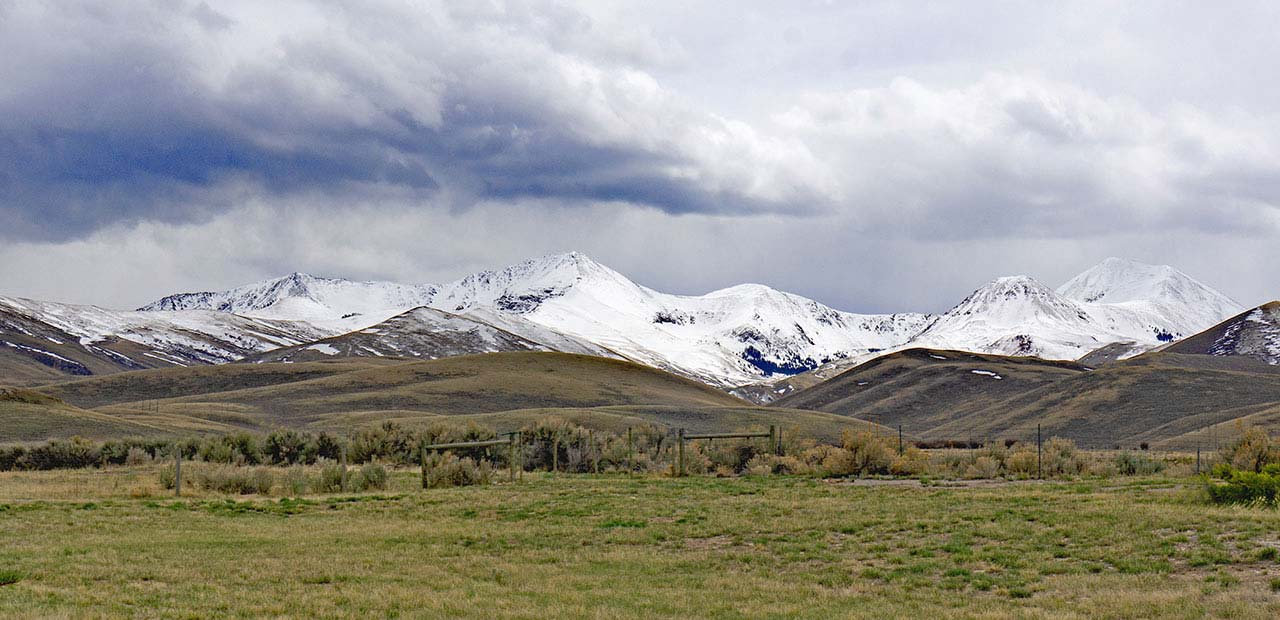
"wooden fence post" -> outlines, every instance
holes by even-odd
[[[772,454],[777,455],[779,446],[777,431],[777,425],[770,425],[769,430],[769,438],[770,444],[769,448]]]
[[[632,428],[628,426],[627,431],[628,459],[628,472],[630,476],[634,471],[634,446],[632,432]]]
[[[419,446],[421,470],[421,479],[422,489],[428,489],[428,468],[426,444],[425,440],[421,441]]]
[[[1042,440],[1041,425],[1037,423],[1037,479],[1042,479]]]
[[[558,472],[558,456],[560,441],[560,429],[556,429],[553,434],[553,447],[552,472]]]
[[[340,448],[339,462],[340,468],[340,491],[344,493],[347,491],[347,449],[346,442],[343,442]]]
[[[175,443],[174,447],[175,463],[175,497],[181,497],[181,464],[182,460],[181,455],[181,450],[179,445]]]
[[[517,452],[519,440],[519,431],[511,433],[511,440],[509,460],[509,481],[514,483],[516,478],[517,460]]]
[[[898,454],[901,455],[904,453],[903,436],[902,424],[898,424]]]
[[[678,431],[678,468],[677,477],[683,477],[685,473],[685,459],[684,455],[685,451],[685,442],[684,437],[685,433],[685,429],[681,428]]]

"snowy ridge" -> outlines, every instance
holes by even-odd
[[[1113,257],[1082,273],[1059,288],[1057,292],[1067,298],[1080,303],[1104,305],[1147,316],[1150,323],[1159,325],[1176,338],[1197,333],[1244,309],[1241,305],[1227,296],[1198,282],[1181,271],[1165,265],[1152,265]]]
[[[999,278],[981,288],[939,318],[908,345],[1052,359],[1078,359],[1102,347],[1130,341],[1134,346],[1121,357],[1127,357],[1194,334],[1241,310],[1236,302],[1170,267],[1110,258],[1074,278],[1056,291],[1027,276]]]
[[[919,331],[930,318],[923,314],[861,315],[841,312],[805,298],[749,283],[698,296],[669,295],[646,288],[577,251],[529,259],[506,268],[477,273],[447,284],[411,286],[373,282],[356,283],[297,274],[225,291],[172,295],[147,306],[143,310],[210,309],[262,318],[302,320],[329,330],[354,331],[368,328],[416,307],[425,306],[487,324],[555,350],[627,358],[718,385],[727,386],[805,371],[836,360],[865,358],[902,343]]]
[[[1178,353],[1223,356],[1240,356],[1253,358],[1271,365],[1280,365],[1280,302],[1274,301],[1238,315],[1184,341],[1175,343],[1163,350]]]
[[[77,345],[87,351],[112,357],[130,366],[147,367],[157,365],[135,359],[113,349],[107,341],[124,340],[141,348],[143,355],[170,365],[224,363],[237,360],[249,354],[310,341],[333,333],[304,322],[260,319],[210,311],[166,311],[162,312],[116,311],[98,307],[56,303],[17,298],[0,297],[0,310],[10,317],[0,328],[0,334],[7,330],[32,331],[21,327],[19,322],[44,326],[76,341],[64,342],[55,336],[43,336],[56,345]]]
[[[755,284],[740,285],[699,296],[670,295],[646,288],[582,254],[575,252],[526,261],[501,271],[484,272],[441,287],[441,294],[433,306],[465,314],[478,308],[519,316],[533,323],[606,347],[632,359],[718,385],[726,386],[813,369],[829,361],[864,355],[905,342],[926,321],[924,315],[858,315],[837,311],[808,299]]]
[[[388,282],[359,282],[314,276],[296,272],[290,275],[240,287],[222,292],[183,293],[169,296],[142,307],[139,311],[169,311],[208,310],[261,318],[306,321],[336,333],[359,329],[385,320],[410,308],[428,305],[437,292],[436,287],[428,285],[406,285]]]
[[[312,343],[278,349],[250,358],[254,362],[277,361],[307,361],[341,355],[351,356],[406,357],[429,359],[472,354],[527,350],[548,351],[552,348],[497,328],[491,325],[427,307],[421,307],[409,311],[369,328]]]
[[[812,300],[757,284],[744,284],[694,296],[666,294],[643,286],[578,252],[529,259],[503,269],[480,272],[443,285],[356,282],[297,273],[221,292],[184,293],[165,297],[133,313],[16,299],[5,306],[55,328],[88,346],[115,338],[148,348],[143,355],[172,363],[220,363],[308,345],[306,355],[395,355],[419,357],[524,347],[626,358],[724,387],[765,381],[807,372],[828,375],[887,352],[916,346],[1073,360],[1105,346],[1133,342],[1116,355],[1128,356],[1189,335],[1240,311],[1235,302],[1175,269],[1110,258],[1054,290],[1024,275],[996,279],[941,316],[913,313],[866,315],[838,311]],[[129,356],[119,347],[102,355]]]

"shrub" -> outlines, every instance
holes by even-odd
[[[150,454],[145,450],[137,446],[129,447],[123,461],[124,464],[132,466],[145,464],[151,462],[152,458]]]
[[[262,452],[268,463],[284,465],[299,464],[307,462],[308,455],[314,462],[314,448],[308,451],[308,447],[311,442],[309,437],[301,433],[291,430],[279,430],[269,433],[263,442]]]
[[[268,468],[256,468],[220,465],[221,466],[207,466],[196,468],[191,477],[194,483],[203,489],[222,493],[248,495],[253,494],[269,495],[274,484],[274,473]]]
[[[895,457],[890,465],[890,471],[893,475],[908,476],[916,476],[924,474],[928,472],[929,462],[927,455],[919,449],[912,446],[906,448],[903,454]]]
[[[1088,466],[1087,460],[1077,452],[1076,446],[1071,440],[1054,437],[1044,444],[1042,458],[1042,472],[1044,476],[1050,477],[1078,475],[1085,472]]]
[[[302,495],[306,493],[310,486],[310,481],[305,469],[299,466],[288,468],[285,473],[283,478],[282,485],[285,493],[294,496]]]
[[[66,468],[100,467],[102,454],[99,447],[93,443],[80,437],[74,437],[69,440],[54,440],[29,449],[14,463],[15,469],[36,470],[46,470]]]
[[[1250,427],[1243,430],[1239,439],[1223,449],[1222,460],[1230,464],[1236,469],[1256,472],[1260,472],[1267,464],[1280,462],[1280,447],[1271,441],[1269,435],[1264,429],[1257,427]]]
[[[1025,478],[1030,477],[1035,475],[1037,470],[1037,455],[1034,449],[1027,447],[1021,447],[1014,451],[1009,457],[1006,464],[1006,468],[1009,473],[1015,476]]]
[[[175,469],[173,465],[167,465],[160,470],[159,477],[159,481],[163,489],[174,489],[176,477],[175,473]]]
[[[831,476],[840,477],[854,475],[858,473],[857,464],[851,451],[840,449],[833,449],[825,452],[825,454],[822,458],[820,470],[824,476]]]
[[[1124,452],[1117,455],[1113,460],[1117,473],[1121,475],[1149,475],[1161,472],[1165,469],[1165,463],[1144,454]]]
[[[385,490],[387,486],[388,475],[386,469],[381,465],[374,463],[370,463],[365,465],[361,468],[356,476],[352,476],[355,482],[356,490],[362,491],[372,489],[381,490]]]
[[[322,465],[318,476],[313,486],[313,490],[318,493],[329,493],[342,491],[342,481],[345,474],[344,469],[340,464],[326,460]]]
[[[490,465],[483,461],[477,462],[470,458],[459,458],[452,454],[446,454],[430,458],[429,466],[424,473],[423,484],[424,488],[440,488],[489,484],[492,477],[492,470]]]
[[[853,465],[857,474],[887,474],[897,452],[887,439],[868,431],[856,432],[845,431],[842,437],[842,447],[852,454]]]
[[[1219,504],[1248,504],[1274,507],[1277,503],[1277,496],[1280,492],[1280,476],[1265,473],[1243,470],[1233,470],[1226,480],[1220,481],[1207,480],[1206,491],[1211,502]]]
[[[990,456],[979,456],[974,461],[965,471],[965,477],[973,479],[992,479],[1000,476],[1000,463]]]

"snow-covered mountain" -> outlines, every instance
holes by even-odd
[[[106,371],[226,363],[256,353],[315,340],[332,334],[307,322],[252,318],[212,311],[189,311],[131,312],[18,298],[0,297],[0,348],[10,355],[20,355],[33,362],[66,374],[83,375]]]
[[[1257,359],[1271,365],[1280,365],[1280,301],[1274,301],[1242,313],[1188,339],[1175,343],[1163,350],[1175,353],[1212,355],[1219,356],[1242,356]]]
[[[426,307],[419,307],[371,327],[341,335],[304,344],[276,349],[251,357],[247,361],[261,362],[280,361],[300,362],[343,356],[406,357],[430,359],[472,354],[512,351],[548,351],[552,348],[478,321]]]
[[[1165,327],[1168,333],[1176,338],[1187,336],[1203,330],[1243,310],[1241,305],[1229,297],[1199,282],[1175,268],[1165,265],[1153,265],[1113,257],[1078,275],[1059,288],[1057,292],[1068,299],[1085,304],[1098,304],[1125,309],[1150,317],[1150,322]]]
[[[320,277],[295,272],[289,275],[239,287],[223,292],[182,293],[168,296],[138,309],[142,311],[169,311],[208,310],[271,319],[306,321],[335,333],[343,333],[376,324],[412,308],[428,305],[437,293],[437,287],[429,285],[407,285],[389,282],[366,281],[362,282]]]
[[[86,347],[109,341],[129,344],[110,350],[128,360],[139,354],[176,363],[219,363],[241,359],[275,359],[338,355],[395,355],[426,357],[525,347],[628,358],[720,386],[734,386],[813,371],[828,376],[887,351],[918,346],[1072,360],[1105,346],[1132,341],[1120,355],[1134,354],[1199,331],[1241,310],[1232,300],[1172,268],[1110,258],[1054,291],[1027,276],[1000,278],[979,289],[945,314],[934,316],[916,313],[865,315],[837,311],[812,300],[756,284],[745,284],[694,296],[666,294],[643,286],[582,254],[574,252],[527,260],[503,269],[482,272],[441,285],[351,281],[295,274],[225,291],[173,294],[132,313],[13,299],[3,308],[65,334]]]
[[[907,345],[1056,359],[1078,359],[1102,347],[1132,341],[1129,356],[1194,334],[1241,310],[1236,302],[1173,268],[1110,258],[1070,280],[1056,291],[1027,276],[997,278],[939,317]]]
[[[1198,332],[1241,310],[1237,302],[1171,267],[1149,265],[1129,260],[1110,258],[1073,278],[1056,291],[1027,276],[1001,277],[978,289],[949,311],[932,319],[905,343],[885,352],[918,347],[1054,359],[1087,359],[1094,364],[1131,357]],[[872,357],[856,357],[830,362],[802,375],[744,387],[734,393],[763,403],[835,376]]]
[[[462,314],[482,310],[520,316],[533,323],[606,347],[631,359],[719,385],[731,385],[809,370],[829,361],[866,355],[903,343],[929,319],[922,314],[860,315],[837,311],[808,299],[751,283],[696,296],[671,295],[646,288],[582,254],[574,252],[525,261],[502,270],[482,272],[442,286],[432,306]]]
[[[425,306],[489,325],[559,351],[621,356],[718,385],[732,385],[804,371],[834,360],[864,358],[907,341],[931,318],[923,314],[859,315],[837,311],[811,300],[758,285],[741,285],[699,296],[670,295],[647,288],[578,252],[530,259],[504,269],[480,272],[447,284],[410,286],[376,282],[349,282],[296,274],[222,292],[189,293],[170,296],[144,307],[144,311],[202,309],[232,312],[259,318],[302,320],[327,330],[360,331],[419,306]],[[395,340],[394,330],[380,329],[383,339]]]

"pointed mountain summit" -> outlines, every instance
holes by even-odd
[[[1008,355],[1029,355],[1053,359],[1078,359],[1094,351],[1123,342],[1126,348],[1113,354],[1126,358],[1197,332],[1239,311],[1239,305],[1228,297],[1169,266],[1150,265],[1126,259],[1108,258],[1054,291],[1027,276],[999,278],[974,292],[913,340],[910,346],[929,346]]]
[[[1184,335],[1193,334],[1245,309],[1226,295],[1167,265],[1154,265],[1112,257],[1073,278],[1057,290],[1060,294],[1075,301],[1090,304],[1106,304],[1154,314],[1162,321],[1167,332]]]
[[[912,347],[945,348],[1006,355],[1032,356],[1050,359],[1073,359],[1112,341],[1114,337],[1099,326],[1083,305],[1066,298],[1031,277],[1019,275],[997,278],[972,293],[956,306],[942,315],[908,344]]]

